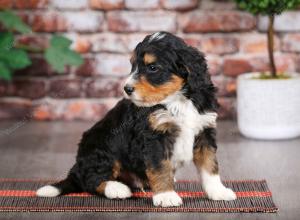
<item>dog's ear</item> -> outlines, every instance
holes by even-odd
[[[212,86],[212,85],[208,71],[208,69],[206,61],[204,55],[195,48],[189,46],[185,46],[185,47],[176,51],[177,55],[179,59],[178,61],[178,65],[183,69],[184,69],[187,74],[187,84],[190,89],[193,90],[201,89],[206,88]]]

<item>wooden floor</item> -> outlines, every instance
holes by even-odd
[[[177,219],[183,219],[187,220],[196,219],[241,219],[245,220],[250,219],[282,219],[286,220],[293,219],[300,219],[300,139],[296,139],[285,141],[257,141],[244,138],[238,134],[235,122],[225,121],[227,122],[220,122],[218,128],[218,138],[219,146],[218,153],[221,175],[223,179],[266,179],[273,194],[274,200],[280,209],[277,214],[239,213],[228,214],[190,213],[185,214],[177,213],[0,213],[0,219],[88,219],[113,219],[120,218],[125,220],[154,219],[164,220]],[[68,170],[73,164],[77,146],[82,132],[93,124],[85,122],[37,122],[15,121],[0,122],[0,178],[63,178]],[[195,179],[197,176],[194,167],[191,165],[178,172],[177,179]]]

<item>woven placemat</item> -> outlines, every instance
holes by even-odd
[[[275,205],[272,199],[272,194],[269,189],[265,180],[224,181],[225,185],[233,189],[236,193],[238,198],[233,201],[214,201],[207,199],[203,191],[199,182],[187,181],[180,181],[176,183],[176,191],[182,197],[184,205],[177,207],[162,208],[153,206],[152,201],[152,192],[146,190],[146,192],[134,191],[132,198],[123,200],[111,200],[100,196],[92,195],[85,193],[75,193],[63,196],[52,198],[42,198],[35,195],[35,190],[44,185],[54,181],[40,180],[0,179],[0,211],[8,211],[12,212],[16,211],[49,212],[136,212],[277,212],[278,208]]]

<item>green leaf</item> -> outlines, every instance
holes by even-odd
[[[26,52],[22,50],[18,49],[13,49],[9,51],[8,51],[3,54],[3,52],[0,52],[0,57],[2,57],[2,60],[5,60],[8,66],[12,69],[21,69],[26,67],[30,65],[31,63],[31,62]]]
[[[72,42],[71,40],[65,37],[56,35],[52,37],[50,42],[51,46],[58,48],[69,48],[71,46]]]
[[[12,33],[8,32],[2,32],[4,33],[0,33],[0,50],[9,50],[13,47],[14,41],[14,37]]]
[[[0,78],[7,80],[11,80],[12,74],[10,70],[4,63],[0,61]]]
[[[251,13],[257,15],[255,14],[268,15],[281,14],[283,11],[291,9],[296,9],[300,4],[300,0],[235,0],[235,1],[241,9],[245,10]]]
[[[46,49],[44,56],[47,61],[53,68],[55,70],[61,73],[65,70],[65,66],[68,65],[78,66],[82,64],[83,63],[83,59],[82,58],[79,54],[69,48],[72,43],[72,41],[62,36],[53,36],[50,42],[50,47]]]
[[[20,17],[13,13],[12,11],[8,10],[3,10],[5,11],[0,11],[0,21],[4,26],[6,28],[9,30],[15,30],[21,33],[27,33],[31,32],[31,31],[30,27],[23,22],[20,18]]]

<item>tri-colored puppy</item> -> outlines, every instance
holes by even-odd
[[[123,199],[131,196],[131,186],[133,182],[140,187],[148,185],[154,193],[153,202],[155,206],[178,206],[182,204],[182,200],[174,190],[174,174],[177,169],[192,160],[201,174],[203,187],[208,197],[214,200],[232,200],[236,198],[235,193],[223,185],[220,179],[216,154],[217,147],[215,138],[217,100],[215,96],[216,90],[210,79],[205,58],[198,50],[185,44],[183,40],[167,32],[159,32],[148,36],[136,46],[131,59],[132,70],[124,88],[126,99],[122,99],[104,118],[83,134],[79,147],[75,165],[71,169],[66,179],[60,182],[40,188],[37,192],[38,196],[52,197],[73,192],[86,191],[95,194],[103,195],[111,199]]]

